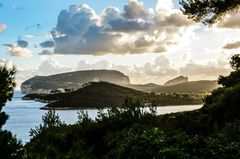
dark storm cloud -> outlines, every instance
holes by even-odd
[[[19,38],[17,41],[17,45],[23,48],[29,47],[28,46],[28,41],[22,40]]]
[[[54,47],[54,42],[49,40],[47,41],[45,41],[39,44],[41,47],[46,48],[50,48]]]

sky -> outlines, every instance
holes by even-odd
[[[16,79],[19,87],[22,81],[37,75],[48,75],[72,71],[82,70],[103,69],[112,69],[120,71],[129,76],[132,83],[153,83],[162,84],[170,79],[181,75],[189,77],[190,80],[216,80],[219,75],[227,75],[231,70],[229,63],[230,57],[240,51],[240,14],[228,15],[220,22],[210,27],[193,21],[189,19],[180,11],[178,1],[172,0],[103,0],[99,1],[93,0],[20,0],[0,0],[0,64],[15,65],[18,69]]]

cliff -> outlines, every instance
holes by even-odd
[[[126,85],[130,84],[130,82],[129,77],[118,71],[112,70],[88,70],[84,71],[80,71],[65,73],[55,75],[45,76],[36,76],[22,83],[21,88],[21,92],[25,94],[38,93],[50,93],[51,90],[54,90],[62,88],[63,89],[76,89],[81,88],[83,84],[93,81],[97,82],[98,81],[104,81],[120,85]]]
[[[169,86],[183,83],[188,82],[188,77],[180,76],[178,77],[177,77],[168,81],[163,85],[165,86]]]

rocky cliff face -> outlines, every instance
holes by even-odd
[[[28,94],[35,93],[50,93],[51,90],[60,89],[58,88],[69,89],[76,89],[81,88],[83,84],[93,81],[95,82],[100,81],[104,81],[120,85],[126,85],[130,84],[130,82],[129,77],[118,71],[112,70],[88,70],[86,71],[81,71],[66,73],[48,76],[36,76],[22,83],[21,88],[22,93]]]
[[[188,82],[188,77],[180,76],[178,77],[177,77],[171,80],[167,81],[164,85],[165,86],[169,86],[183,83]]]

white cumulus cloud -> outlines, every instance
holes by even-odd
[[[7,49],[11,56],[22,57],[28,57],[32,55],[31,51],[27,48],[24,48],[20,46],[19,45],[14,43],[15,44],[8,45]]]
[[[189,27],[195,24],[178,10],[172,8],[172,0],[167,0],[168,10],[164,9],[160,6],[164,5],[159,1],[156,10],[150,9],[144,9],[144,4],[137,0],[129,0],[127,4],[124,7],[123,11],[115,7],[109,7],[103,10],[101,14],[97,15],[94,10],[87,5],[71,5],[68,10],[62,10],[59,15],[57,25],[51,32],[54,43],[54,54],[70,54],[81,55],[85,54],[90,55],[121,54],[139,54],[149,52],[162,52],[166,51],[168,47],[172,47],[173,45],[177,45],[181,37]]]

